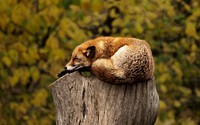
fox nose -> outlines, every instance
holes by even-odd
[[[65,65],[64,70],[71,70],[75,68],[77,66],[71,65],[73,66],[66,66]]]

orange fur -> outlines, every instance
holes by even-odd
[[[131,83],[141,81],[145,81],[152,78],[153,77],[154,69],[154,62],[150,47],[147,42],[135,38],[119,37],[98,37],[98,38],[84,42],[75,48],[72,54],[71,60],[69,62],[65,67],[69,70],[74,70],[80,68],[87,67],[91,67],[91,70],[94,75],[100,79],[107,82],[112,83]]]

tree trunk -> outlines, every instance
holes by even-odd
[[[103,82],[93,76],[89,78],[83,77],[77,72],[63,76],[59,79],[50,85],[50,89],[51,88],[55,106],[56,110],[56,124],[59,125],[153,125],[155,122],[157,117],[159,104],[159,98],[154,81],[154,79],[145,82],[130,84],[126,84],[116,85]]]

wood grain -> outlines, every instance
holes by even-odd
[[[69,74],[62,77],[50,85],[51,90],[53,97],[54,102],[56,111],[56,124],[59,125],[152,125],[155,123],[158,113],[159,102],[159,98],[154,81],[154,79],[150,80],[146,82],[130,84],[126,84],[116,85],[103,82],[93,76],[89,78],[83,77],[77,72]]]

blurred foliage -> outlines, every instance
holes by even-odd
[[[160,97],[160,110],[158,119],[155,125],[193,125],[200,124],[200,28],[200,1],[196,0],[115,0],[36,0],[0,0],[0,82],[0,124],[5,125],[46,125],[55,124],[55,115],[53,103],[49,88],[49,84],[56,80],[56,76],[70,58],[70,54],[74,47],[88,39],[100,36],[129,36],[144,39],[151,45],[156,64],[156,81],[157,87]]]

